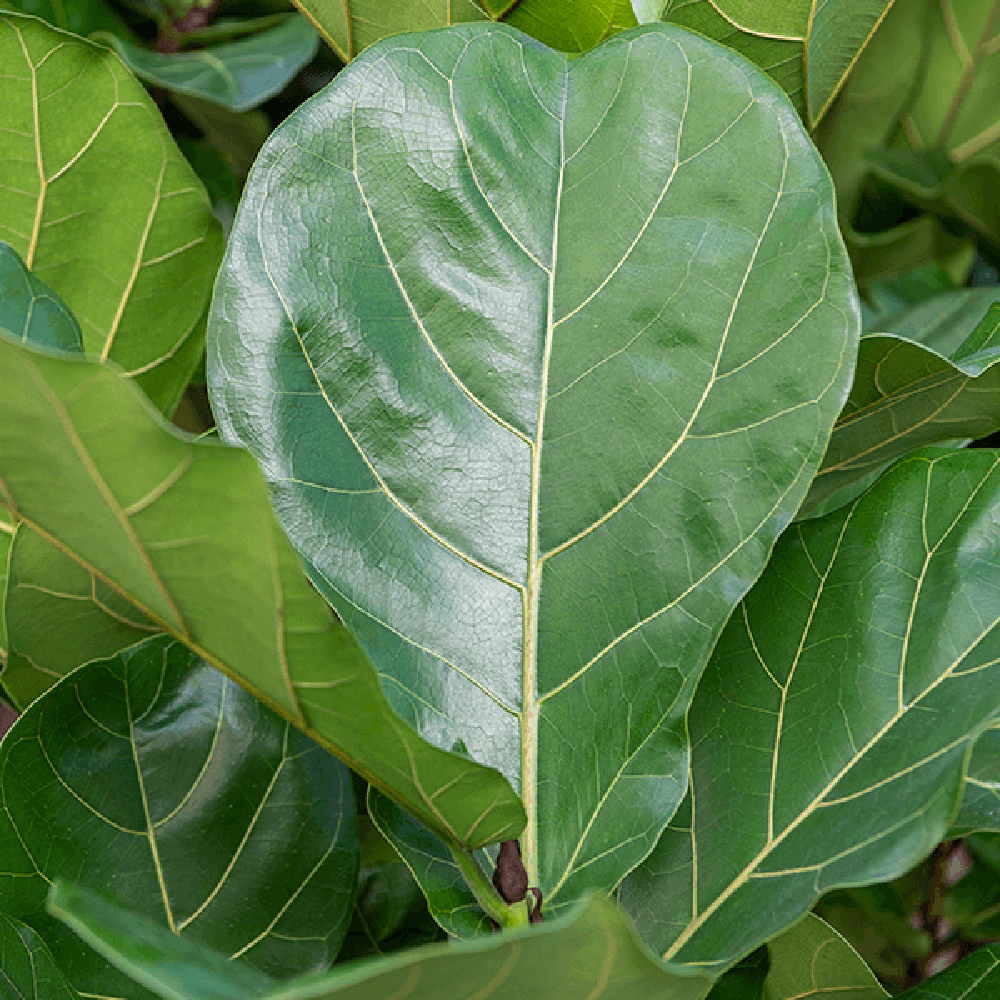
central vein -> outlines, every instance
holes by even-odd
[[[564,83],[563,106],[559,124],[560,160],[553,224],[551,267],[549,275],[548,302],[540,393],[535,439],[531,446],[532,460],[529,535],[528,584],[523,594],[524,641],[523,646],[521,745],[521,796],[526,810],[527,822],[522,838],[522,855],[530,885],[538,885],[537,761],[539,700],[537,686],[537,651],[538,615],[542,566],[538,534],[541,458],[549,372],[554,326],[553,317],[559,219],[565,162],[564,124],[568,85],[568,64]]]

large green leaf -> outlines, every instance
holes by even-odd
[[[898,458],[921,447],[958,439],[977,439],[1000,430],[1000,302],[1000,288],[980,288],[950,292],[893,315],[861,339],[857,367],[849,398],[834,428],[826,454],[799,515],[807,513],[837,494],[842,504],[853,500],[870,479]]]
[[[0,242],[0,327],[8,331],[23,342],[78,353],[83,351],[82,335],[77,321],[63,301],[40,279],[29,271],[15,250],[8,244]]]
[[[283,89],[299,70],[313,58],[319,46],[319,37],[310,23],[303,17],[292,17],[275,27],[249,37],[190,52],[162,53],[131,44],[112,35],[101,35],[100,39],[112,45],[127,66],[141,79],[152,85],[202,98],[237,112],[254,108]]]
[[[874,32],[891,7],[894,0],[719,0],[637,0],[635,6],[641,23],[660,20],[687,26],[742,53],[765,71],[784,88],[809,126],[814,127],[824,116]]]
[[[81,1000],[80,995],[67,982],[55,963],[50,952],[40,937],[31,927],[0,912],[0,1000]]]
[[[858,954],[844,938],[815,914],[809,913],[797,924],[769,942],[770,968],[764,987],[763,1000],[800,1000],[832,994],[852,1000],[883,1000],[888,994]]]
[[[110,31],[126,38],[133,38],[134,34],[110,4],[104,0],[0,0],[0,9],[15,11],[39,17],[56,27],[80,35],[86,35],[99,30]]]
[[[469,847],[518,835],[524,824],[523,808],[501,775],[427,745],[395,716],[386,703],[370,665],[303,576],[298,559],[274,519],[260,472],[250,454],[173,431],[153,413],[134,385],[97,361],[46,356],[0,337],[0,496],[27,524],[124,597],[158,626],[175,635],[410,809],[443,837]]]
[[[522,850],[530,879],[551,906],[566,905],[588,887],[610,888],[649,851],[682,795],[688,763],[683,716],[716,636],[804,496],[845,393],[856,348],[858,305],[835,224],[827,174],[781,91],[739,56],[681,29],[660,24],[619,34],[591,53],[572,61],[503,26],[467,25],[380,43],[277,129],[254,166],[220,275],[210,321],[209,384],[221,434],[252,449],[265,471],[279,518],[322,590],[371,656],[392,705],[430,741],[499,768],[520,791],[529,818]],[[420,93],[420,128],[399,127]],[[742,185],[732,185],[732,170],[752,162]]]
[[[178,150],[148,93],[109,50],[24,15],[0,15],[0,62],[4,67],[5,130],[0,134],[0,236],[15,248],[31,271],[39,276],[65,301],[80,323],[86,351],[114,360],[135,377],[162,411],[171,412],[199,359],[198,323],[208,299],[222,249],[221,230],[201,183]]]
[[[8,661],[0,679],[16,705],[23,709],[69,671],[90,660],[110,656],[164,629],[143,615],[130,601],[27,525],[18,527],[10,550],[7,589],[4,607],[8,633]]]
[[[1000,500],[1000,457],[996,452],[928,449],[898,463],[852,507],[795,526],[779,542],[767,570],[730,621],[701,680],[689,717],[693,748],[690,793],[650,857],[622,883],[620,898],[649,944],[668,957],[712,969],[724,967],[801,916],[825,889],[892,879],[910,868],[944,836],[960,795],[966,751],[1000,706],[1000,638],[996,565],[1000,552],[996,523]]]
[[[349,924],[359,853],[351,779],[345,767],[174,639],[161,635],[108,659],[79,668],[26,710],[0,745],[0,858],[0,910],[31,924],[46,940],[63,972],[80,993],[136,997],[122,976],[45,913],[45,900],[52,881],[66,877],[108,893],[175,933],[195,939],[280,979],[331,965]]]
[[[579,902],[562,920],[469,943],[431,945],[379,961],[352,963],[322,975],[305,978],[263,994],[270,1000],[308,1000],[331,997],[341,1000],[385,1000],[396,996],[408,1000],[455,1000],[457,983],[468,997],[513,1000],[531,997],[557,1000],[700,1000],[707,992],[711,981],[687,969],[662,966],[636,936],[632,927],[613,903],[597,894]],[[60,884],[52,889],[49,908],[101,953],[169,1000],[236,1000],[235,990],[225,987],[226,972],[221,957],[205,948],[170,936],[157,926],[126,912],[87,890]],[[260,987],[249,983],[238,995],[240,1000],[258,1000]]]
[[[616,0],[483,0],[483,6],[498,19],[559,51],[578,53],[590,50],[609,35],[618,5]]]

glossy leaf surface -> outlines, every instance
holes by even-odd
[[[892,0],[709,0],[637,0],[637,12],[642,23],[657,20],[686,25],[742,53],[765,71],[783,87],[811,128],[822,119],[882,18],[892,6]]]
[[[17,706],[23,709],[69,671],[90,660],[110,656],[164,629],[149,619],[118,592],[25,524],[17,529],[10,552],[5,610],[9,639],[8,661],[0,679]]]
[[[883,1000],[888,994],[858,954],[845,939],[815,914],[809,913],[797,924],[768,943],[770,969],[765,983],[763,1000],[801,1000],[833,994],[853,1000]]]
[[[272,134],[248,184],[213,302],[207,375],[221,434],[252,449],[269,481],[277,515],[321,588],[371,657],[392,705],[430,741],[499,768],[520,791],[529,818],[522,847],[530,881],[552,906],[565,905],[590,886],[609,889],[650,850],[683,792],[687,763],[684,716],[693,685],[719,631],[803,497],[845,393],[856,348],[857,303],[834,221],[826,173],[782,93],[745,61],[689,32],[659,24],[623,33],[572,62],[503,26],[468,25],[380,43]],[[399,127],[416,91],[423,95],[419,127]],[[731,171],[751,158],[755,170],[734,190]]]
[[[22,342],[72,352],[82,352],[83,346],[79,324],[63,301],[40,279],[29,271],[15,250],[8,244],[0,242],[0,327]]]
[[[0,857],[0,910],[28,922],[45,937],[59,965],[78,991],[127,997],[121,976],[45,914],[45,897],[53,880],[69,877],[111,895],[175,933],[187,936],[282,979],[331,964],[349,924],[359,853],[353,794],[347,768],[169,636],[155,637],[116,656],[78,669],[25,711],[0,745]]]
[[[844,503],[855,498],[844,494],[845,488],[857,483],[859,493],[866,480],[902,456],[922,447],[956,439],[978,439],[1000,430],[1000,304],[993,304],[1000,296],[999,288],[978,288],[947,293],[891,316],[861,339],[855,377],[847,403],[836,424],[823,462],[799,514],[807,513],[839,491]]]
[[[763,576],[731,619],[706,669],[689,717],[693,750],[690,793],[650,857],[621,884],[620,899],[649,944],[669,958],[721,968],[799,918],[825,889],[892,879],[911,867],[943,838],[959,799],[966,751],[1000,704],[1000,631],[997,627],[1000,490],[1000,458],[995,452],[928,449],[898,463],[852,507],[795,526],[782,537]]]
[[[0,141],[0,170],[6,179],[0,191],[0,237],[10,243],[28,266],[64,300],[79,321],[86,351],[115,361],[136,378],[161,410],[171,413],[198,360],[198,351],[185,350],[208,300],[222,248],[221,230],[201,183],[175,145],[151,98],[114,55],[103,47],[52,28],[33,18],[4,13],[0,18],[0,62],[4,67],[5,130]]]
[[[0,912],[0,999],[5,1000],[80,1000],[80,996],[66,980],[56,965],[49,950],[35,930],[21,922]]]
[[[427,745],[394,715],[383,698],[375,675],[357,646],[302,575],[301,564],[274,519],[260,472],[250,454],[171,431],[153,412],[132,383],[96,361],[44,356],[0,337],[0,449],[0,495],[27,524],[124,597],[155,624],[179,638],[410,809],[446,839],[472,846],[517,835],[525,819],[521,805],[501,775]]]
[[[663,967],[642,943],[614,904],[598,894],[578,903],[562,920],[469,943],[431,945],[380,961],[356,963],[267,992],[268,1000],[336,997],[340,1000],[386,1000],[395,996],[413,1000],[455,1000],[456,983],[465,984],[468,995],[488,1000],[520,1000],[529,996],[550,1000],[702,1000],[711,982],[689,970]],[[232,996],[232,990],[216,993],[212,984],[221,973],[218,956],[203,948],[192,947],[85,890],[59,885],[52,892],[50,908],[111,961],[141,971],[146,983],[157,982],[156,992],[170,1000],[216,1000]],[[248,986],[240,1000],[253,1000],[260,995]]]
[[[238,113],[259,105],[282,90],[298,71],[312,59],[318,50],[320,36],[304,17],[292,17],[277,26],[249,37],[189,52],[162,53],[140,47],[110,35],[102,35],[101,40],[113,45],[125,64],[141,79],[150,84],[211,101]]]

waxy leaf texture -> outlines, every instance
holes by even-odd
[[[652,854],[621,883],[619,898],[647,941],[667,958],[719,971],[802,916],[826,889],[891,880],[907,871],[944,837],[961,795],[967,752],[995,714],[1000,681],[1000,542],[1000,452],[951,450],[927,449],[899,462],[853,505],[792,527],[781,539],[763,576],[731,618],[703,676],[689,717],[693,750],[689,793]]]
[[[753,581],[805,494],[849,385],[859,324],[856,295],[835,222],[830,179],[783,93],[745,60],[682,29],[658,24],[625,32],[573,61],[504,26],[469,24],[380,41],[277,129],[263,149],[246,189],[212,303],[208,367],[210,392],[222,435],[249,448],[262,465],[279,520],[322,590],[372,659],[390,703],[430,741],[498,768],[520,792],[528,818],[521,846],[531,885],[540,886],[551,912],[594,886],[609,890],[649,852],[684,792],[688,754],[684,719],[693,687],[726,618]]]
[[[27,922],[42,935],[70,983],[82,993],[134,998],[136,988],[44,911],[50,883],[68,878],[105,893],[161,924],[164,930],[199,941],[281,980],[306,968],[327,967],[335,958],[349,922],[360,851],[350,773],[338,761],[174,639],[163,635],[75,671],[27,709],[0,744],[0,911]]]

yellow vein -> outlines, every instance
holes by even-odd
[[[616,90],[606,108],[591,131],[576,150],[566,158],[566,165],[586,147],[602,125],[616,103],[621,92],[630,63],[634,43],[630,42],[627,48],[620,78]]]
[[[215,755],[223,725],[225,710],[230,681],[224,677],[220,696],[218,713],[210,747],[206,755],[204,763],[188,790],[174,809],[154,824],[154,830],[162,827],[177,815],[186,805],[204,778]],[[183,929],[183,922],[178,929]]]
[[[352,106],[352,119],[353,174],[359,194],[384,257],[401,295],[420,333],[443,369],[467,398],[490,419],[530,445],[530,439],[523,433],[493,411],[469,390],[449,365],[430,336],[413,303],[404,285],[385,244],[372,208],[364,191],[358,171],[358,161],[355,114],[356,102]]]
[[[165,882],[165,877],[160,859],[157,841],[151,816],[135,739],[130,692],[127,681],[124,687],[130,734],[129,739],[136,771],[138,786],[146,822],[146,836],[150,847],[152,860],[156,873],[169,929],[176,934],[177,930]]]
[[[788,163],[787,143],[782,133],[785,150],[781,182],[764,226],[752,253],[723,330],[712,371],[705,388],[692,413],[690,418],[674,443],[643,479],[621,500],[589,526],[543,555],[543,561],[559,553],[596,530],[630,502],[659,472],[687,438],[709,395],[718,376],[718,370],[736,312],[760,248],[767,233],[783,192]],[[678,136],[678,146],[680,142],[680,130]]]
[[[741,601],[740,606],[744,623],[744,627],[752,648],[760,666],[778,689],[784,691],[783,687],[769,668],[760,652],[751,628],[745,601]]]
[[[193,464],[193,454],[192,450],[187,450],[180,463],[158,484],[148,493],[130,506],[121,508],[125,517],[130,517],[142,511],[159,499],[172,487]]]
[[[43,208],[47,191],[47,184],[40,141],[39,105],[36,68],[32,63],[21,30],[15,26],[14,28],[31,74],[33,124],[36,161],[39,188],[36,198],[36,209],[29,246],[25,259],[25,263],[29,270],[33,267],[39,236]]]
[[[549,273],[546,327],[535,441],[532,445],[532,462],[529,516],[528,586],[523,593],[522,617],[523,628],[522,707],[521,730],[521,794],[527,817],[522,844],[530,884],[538,884],[537,773],[537,753],[539,704],[537,685],[537,662],[538,621],[542,563],[539,557],[539,528],[541,461],[548,383],[555,325],[553,319],[560,211],[565,173],[565,120],[568,97],[568,62],[564,69],[563,93],[559,121],[559,169],[553,218],[552,243],[552,267]]]
[[[288,726],[286,722],[284,754],[248,823],[245,832],[226,867],[216,884],[198,908],[177,925],[177,932],[182,931],[198,918],[209,906],[224,886],[240,858],[255,829],[257,823],[264,810],[287,761],[287,748]]]
[[[42,395],[46,397],[64,430],[67,438],[105,501],[110,511],[115,517],[157,586],[178,623],[175,627],[183,637],[188,638],[188,632],[181,615],[133,528],[87,450],[62,402],[34,366],[30,364],[29,373]],[[43,533],[48,537],[53,537],[47,532]]]
[[[132,269],[121,296],[100,356],[102,361],[107,360],[132,290],[138,277],[152,225],[158,209],[168,161],[165,150],[156,182],[154,195],[140,239]]]

